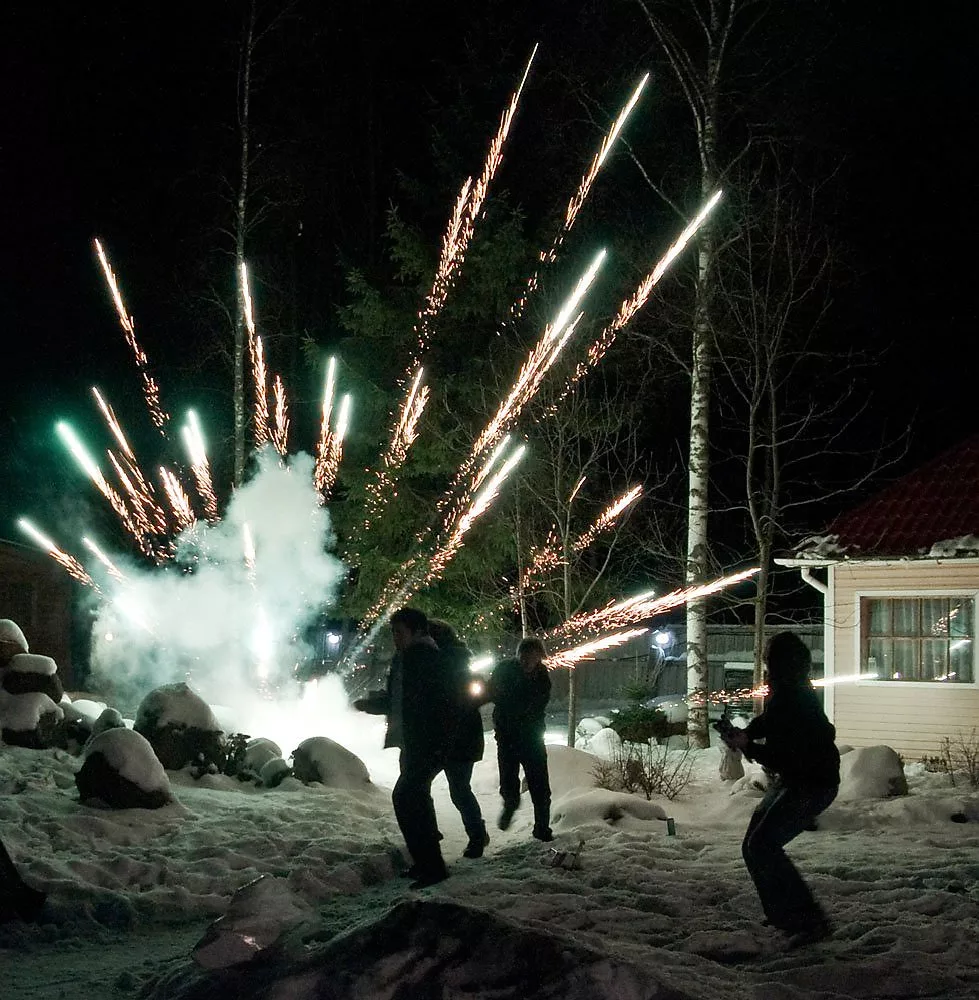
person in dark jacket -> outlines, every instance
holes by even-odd
[[[774,774],[775,779],[752,815],[742,846],[744,860],[759,896],[768,924],[784,932],[793,946],[823,939],[832,931],[829,921],[783,847],[807,828],[812,830],[815,818],[836,799],[840,778],[840,756],[835,744],[835,729],[825,716],[809,680],[810,651],[794,633],[782,632],[770,638],[766,653],[770,695],[764,711],[741,730],[735,730],[725,741]]]
[[[544,739],[546,705],[550,697],[551,681],[544,660],[546,653],[543,643],[538,638],[525,638],[519,644],[516,658],[502,662],[492,671],[485,700],[494,702],[493,719],[497,745],[501,795],[503,806],[498,823],[500,829],[507,830],[520,803],[520,786],[519,769],[523,767],[534,809],[533,837],[546,843],[554,839],[550,826],[550,790]]]
[[[4,845],[0,840],[0,923],[16,919],[28,922],[37,921],[46,900],[45,893],[30,887],[23,881]]]
[[[484,738],[478,698],[472,691],[473,678],[470,672],[471,652],[449,624],[441,620],[429,619],[429,633],[439,647],[455,698],[455,719],[446,754],[445,772],[451,800],[461,816],[469,840],[462,856],[473,859],[481,857],[490,841],[478,802],[472,791],[471,782],[474,764],[483,758],[484,750]]]
[[[388,716],[384,747],[400,746],[400,775],[392,793],[395,815],[413,862],[405,874],[415,879],[411,888],[422,888],[443,881],[448,875],[439,844],[439,834],[431,790],[432,782],[445,765],[448,738],[453,720],[452,693],[442,659],[436,644],[429,634],[427,616],[418,609],[405,607],[391,615],[390,623],[396,654],[392,661],[386,690],[374,692],[353,703],[357,710]]]

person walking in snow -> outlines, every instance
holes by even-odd
[[[501,830],[507,830],[520,803],[520,768],[523,767],[534,810],[533,837],[544,842],[554,840],[550,825],[550,803],[551,797],[544,737],[546,707],[550,697],[551,681],[544,661],[546,652],[543,642],[536,637],[522,639],[517,648],[517,658],[501,662],[492,672],[485,700],[494,702],[493,721],[497,744],[501,796],[504,804],[497,824]]]
[[[469,840],[462,856],[472,859],[482,857],[489,838],[479,804],[472,791],[471,782],[474,764],[483,758],[485,746],[478,698],[471,689],[473,678],[469,670],[472,653],[449,624],[441,620],[429,619],[429,633],[439,647],[454,695],[454,723],[446,754],[445,771],[452,803],[460,813]]]
[[[445,766],[447,745],[452,722],[452,699],[446,671],[437,645],[428,633],[428,618],[420,609],[405,607],[391,615],[390,626],[396,652],[390,668],[386,690],[373,692],[353,703],[357,710],[388,716],[384,747],[400,747],[400,774],[392,794],[394,811],[412,861],[405,874],[415,879],[411,888],[423,888],[444,880],[448,874],[439,845],[439,834],[431,790],[432,781]]]
[[[40,915],[46,899],[46,894],[27,885],[17,870],[2,841],[0,841],[0,923],[18,919],[28,922],[36,921]]]
[[[770,696],[763,712],[742,729],[731,729],[723,737],[726,743],[775,774],[775,779],[751,817],[742,845],[743,858],[758,893],[768,924],[788,935],[790,947],[820,940],[831,934],[830,922],[783,847],[806,829],[812,829],[815,819],[836,799],[840,778],[840,756],[835,744],[835,728],[826,717],[809,680],[811,655],[805,644],[792,632],[783,632],[771,637],[766,652]]]

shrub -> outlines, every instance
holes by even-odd
[[[934,772],[947,774],[952,785],[955,785],[957,774],[963,775],[971,787],[975,788],[979,787],[979,734],[975,727],[967,736],[963,730],[955,737],[943,737],[940,743],[940,751],[937,757],[923,758],[925,769]]]
[[[623,742],[610,760],[598,760],[593,770],[596,786],[610,790],[644,794],[647,801],[655,795],[661,795],[670,800],[676,799],[689,782],[695,758],[690,744],[678,750],[671,751],[666,747],[647,743]]]

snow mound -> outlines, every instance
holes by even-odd
[[[3,646],[8,646],[10,650],[26,653],[29,651],[29,645],[23,631],[12,619],[0,619],[0,663],[4,659],[3,652]]]
[[[889,798],[908,794],[908,786],[901,759],[892,748],[883,745],[852,750],[841,757],[841,782],[838,799],[842,801]]]
[[[979,555],[979,536],[971,534],[945,540],[934,543],[926,555],[930,558],[950,558]]]
[[[36,654],[22,653],[12,657],[8,664],[8,670],[14,672],[35,673],[43,675],[53,675],[57,673],[57,663],[50,657]]]
[[[606,760],[612,759],[622,746],[622,739],[615,730],[606,727],[597,731],[582,743],[580,749],[588,753]]]
[[[561,745],[547,745],[546,750],[550,785],[553,797],[558,797],[576,788],[595,786],[594,768],[598,758],[591,753]]]
[[[204,996],[234,996],[240,1000],[278,997],[293,1000],[365,1000],[392,1000],[403,997],[519,997],[523,1000],[691,1000],[696,995],[671,982],[665,973],[642,969],[567,938],[516,923],[487,911],[440,900],[411,900],[400,903],[380,918],[335,937],[300,963],[290,965],[272,960],[246,979],[234,971],[211,973],[205,985],[196,974],[173,972],[157,981],[146,995],[147,1000],[188,1000]]]
[[[43,716],[52,716],[59,721],[64,718],[64,711],[50,697],[42,692],[31,692],[12,695],[0,687],[0,729],[13,732],[32,732],[37,730]]]
[[[94,736],[85,749],[86,760],[96,754],[100,754],[115,772],[145,792],[165,791],[169,795],[170,783],[166,773],[148,741],[138,733],[127,728],[112,728]]]
[[[139,731],[146,729],[162,729],[168,726],[183,728],[192,728],[208,732],[220,731],[220,727],[211,709],[206,702],[184,682],[160,687],[152,691],[143,699],[138,708],[135,728]]]
[[[668,814],[661,805],[633,794],[596,788],[582,791],[580,788],[564,795],[552,804],[552,825],[558,832],[588,826],[603,825],[623,829],[648,830],[648,824],[652,821],[666,821]]]
[[[304,783],[318,782],[327,787],[354,790],[363,790],[371,786],[370,774],[361,759],[341,745],[325,737],[312,737],[301,742],[293,753],[293,774]]]

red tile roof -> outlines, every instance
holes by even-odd
[[[826,536],[836,536],[834,548],[852,558],[910,557],[927,555],[936,543],[966,536],[979,536],[979,434],[950,449],[904,477],[854,509],[837,517],[826,530]],[[974,549],[979,540],[974,538],[960,554],[976,554]],[[805,544],[799,554],[806,554]]]

